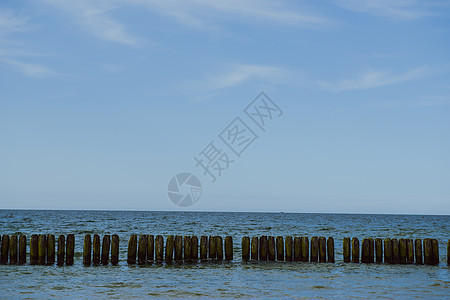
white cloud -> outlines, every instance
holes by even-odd
[[[16,16],[12,11],[3,9],[0,9],[0,35],[6,35],[15,32],[28,30],[29,26],[26,19]]]
[[[57,73],[46,67],[42,65],[33,63],[27,63],[16,60],[5,58],[0,58],[0,61],[2,61],[12,66],[18,71],[28,76],[37,78],[41,78],[53,76],[57,75]]]
[[[335,91],[355,90],[362,89],[367,89],[384,86],[395,84],[423,77],[431,73],[430,67],[421,67],[419,68],[413,69],[401,74],[392,74],[387,72],[381,71],[370,71],[363,74],[355,78],[349,79],[344,79],[335,83],[323,82],[324,81],[318,82],[319,86],[320,86],[324,89]]]

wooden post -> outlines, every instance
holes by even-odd
[[[154,235],[148,235],[147,242],[147,261],[154,261]]]
[[[174,235],[169,235],[166,240],[165,255],[165,261],[168,262],[172,262],[174,254]]]
[[[427,238],[426,237],[423,241],[423,246],[424,262],[425,264],[430,265],[432,264],[432,246],[431,239]]]
[[[350,238],[348,237],[344,237],[343,240],[343,259],[345,263],[351,262],[350,261],[351,255]]]
[[[91,257],[92,245],[91,236],[90,234],[86,234],[84,239],[83,254],[83,264],[86,266],[90,266],[91,262]]]
[[[414,244],[415,242],[415,250],[416,264],[423,264],[422,244],[422,243],[421,239],[415,239]]]
[[[276,239],[276,257],[277,261],[284,261],[284,246],[283,237],[281,236],[277,236]]]
[[[319,249],[318,236],[317,238],[316,236],[311,238],[311,249],[310,262],[318,262],[318,247]]]
[[[335,262],[335,256],[334,245],[334,241],[333,237],[329,237],[327,241],[327,254],[328,262],[333,263]]]
[[[229,261],[233,260],[233,240],[231,236],[226,236],[225,239],[225,259]]]
[[[268,260],[271,261],[275,261],[275,252],[276,254],[275,248],[276,250],[275,241],[275,237],[273,236],[269,236],[268,239]]]
[[[3,264],[7,264],[8,262],[9,251],[10,245],[10,239],[9,235],[4,235],[2,236],[1,247],[1,254],[0,263]]]
[[[161,262],[163,261],[164,245],[164,240],[162,236],[161,235],[157,235],[155,241],[155,259],[157,262]]]
[[[375,248],[374,246],[374,242],[373,238],[369,238],[369,246],[370,262],[373,263],[374,261],[374,252]]]
[[[266,261],[267,261],[268,255],[268,243],[267,236],[261,236],[259,239],[259,260]]]
[[[438,265],[439,263],[439,247],[437,239],[431,239],[432,247],[432,264],[434,265]]]
[[[26,262],[26,255],[27,243],[26,236],[24,235],[20,235],[19,240],[19,264],[25,264]]]
[[[55,262],[55,237],[53,234],[49,234],[48,236],[47,234],[47,265],[53,265]]]
[[[198,255],[199,241],[197,236],[192,236],[191,239],[191,256],[192,260],[197,261],[198,259]]]
[[[9,250],[10,258],[9,260],[10,264],[17,264],[18,260],[18,240],[17,235],[13,235],[10,237]]]
[[[117,265],[119,261],[119,237],[117,234],[113,234],[115,235],[112,235],[111,252],[111,264],[113,265]]]
[[[110,235],[104,235],[102,245],[101,263],[104,265],[108,265],[109,261],[109,255],[111,240]],[[146,258],[147,257],[144,257],[144,262]]]
[[[298,262],[301,261],[301,238],[299,237],[294,237],[293,247],[294,249],[294,261]]]
[[[376,259],[376,263],[382,263],[382,259],[383,253],[382,243],[383,243],[381,238],[376,238],[375,241],[375,249]]]
[[[250,241],[249,237],[242,237],[242,260],[244,261],[248,261],[250,257]]]
[[[391,240],[392,246],[392,263],[394,264],[398,264],[400,261],[399,245],[399,241],[397,239],[393,239]]]
[[[207,236],[201,236],[200,241],[200,258],[201,260],[205,260],[207,259],[208,241],[208,240]]]
[[[391,264],[393,262],[392,259],[392,242],[390,238],[386,238],[384,241],[384,262],[387,263]]]
[[[407,253],[406,244],[406,239],[402,238],[400,239],[399,240],[399,263],[401,264],[405,264],[406,262]]]
[[[212,259],[216,259],[217,255],[216,246],[216,240],[215,236],[209,236],[209,242],[208,240],[209,246],[209,258]]]
[[[361,263],[371,263],[370,258],[370,243],[369,239],[365,238],[364,238],[362,242],[361,249]]]
[[[319,237],[319,262],[322,263],[326,262],[326,238],[324,237]]]
[[[414,262],[414,243],[412,239],[407,239],[406,242],[407,254],[406,263],[409,264],[413,264]]]
[[[175,261],[181,261],[183,258],[183,237],[179,235],[177,235],[175,236],[174,257]]]
[[[184,260],[186,261],[190,261],[192,257],[192,241],[190,236],[184,236]]]
[[[138,246],[138,264],[143,265],[141,264],[146,264],[147,260],[147,254],[148,244],[147,246],[148,239],[147,235],[142,235],[139,237]],[[103,262],[103,252],[102,254],[102,264]],[[103,245],[105,241],[106,240],[104,240]]]
[[[45,265],[46,263],[47,245],[47,236],[44,234],[40,234],[38,237],[38,261],[39,265]]]
[[[98,234],[94,234],[93,239],[93,263],[94,265],[98,265],[100,264],[101,256],[100,248],[101,248],[100,236]]]
[[[130,264],[136,264],[136,260],[137,244],[137,235],[131,235],[129,239],[128,248],[127,263]]]
[[[224,253],[223,250],[223,240],[221,236],[217,236],[216,239],[216,245],[217,259],[219,260],[223,260]]]
[[[73,265],[74,261],[74,256],[75,242],[75,238],[74,234],[69,234],[67,235],[66,246],[66,265]]]
[[[285,260],[288,261],[293,261],[293,240],[292,236],[286,236],[285,243]]]
[[[64,265],[65,257],[65,236],[63,235],[59,235],[58,240],[57,260],[57,264],[58,266],[62,266]],[[30,242],[30,251],[31,249],[31,240]],[[31,256],[30,259],[31,261]]]
[[[359,255],[360,247],[358,238],[354,237],[352,239],[352,246],[351,244],[352,252],[352,262],[355,263],[359,263]]]
[[[32,234],[30,240],[30,264],[32,265],[36,265],[38,262],[38,235],[36,234]]]
[[[255,237],[255,236],[251,238],[251,260],[258,260],[258,237]]]
[[[447,265],[450,266],[450,238],[447,243]]]
[[[309,238],[307,237],[301,237],[301,261],[304,262],[308,262],[309,260]]]

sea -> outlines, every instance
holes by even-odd
[[[0,298],[24,298],[28,299],[45,298],[185,298],[189,297],[208,298],[287,298],[291,299],[328,298],[349,298],[370,299],[374,298],[399,299],[450,299],[450,268],[447,264],[447,242],[450,238],[450,216],[412,215],[276,213],[224,212],[109,211],[43,210],[0,210],[0,234],[26,235],[28,240],[31,234],[75,234],[75,261],[73,266],[30,266],[28,256],[26,265],[0,265]],[[132,234],[175,235],[211,235],[232,236],[234,241],[234,260],[230,262],[207,261],[203,262],[138,265],[126,265],[128,239]],[[436,266],[344,263],[342,255],[342,241],[344,237],[370,238],[434,238],[438,240],[440,249],[440,264]],[[336,263],[264,262],[242,262],[241,257],[241,237],[262,235],[285,236],[321,236],[334,238]],[[118,266],[82,266],[83,239],[85,234],[117,234],[120,238],[120,261]]]

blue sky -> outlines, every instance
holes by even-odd
[[[0,208],[170,210],[180,210],[168,200],[166,189],[171,177],[181,172],[191,172],[199,178],[203,187],[202,198],[189,210],[387,213],[450,214],[450,3],[446,1],[371,1],[367,0],[305,1],[153,1],[149,0],[73,1],[48,0],[7,1],[0,2]],[[259,136],[239,158],[234,155],[217,136],[238,115]],[[213,182],[195,164],[194,158],[212,141],[236,161]],[[272,120],[264,133],[245,117],[244,109],[263,90],[283,111],[283,115]]]

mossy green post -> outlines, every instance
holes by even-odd
[[[111,264],[113,265],[117,265],[119,261],[119,244],[120,240],[118,235],[117,234],[113,234],[115,235],[112,235],[111,248]]]
[[[17,264],[18,262],[18,239],[17,235],[12,235],[11,237],[10,235],[9,252],[9,263],[12,264]]]
[[[94,234],[93,239],[93,265],[99,265],[101,260],[101,244],[100,237],[98,234]]]
[[[183,250],[184,254],[184,260],[186,261],[190,261],[192,258],[192,243],[191,236],[184,236],[184,246]]]
[[[111,242],[111,238],[110,235],[104,235],[102,244],[102,248],[101,261],[102,265],[108,265],[109,261],[109,255]],[[146,244],[147,238],[146,240],[145,238],[145,246]],[[144,262],[146,259],[146,257],[144,257]]]
[[[293,240],[292,236],[286,236],[285,241],[285,260],[288,261],[293,261]]]
[[[131,235],[129,239],[128,245],[127,260],[127,264],[136,264],[137,243],[137,235]]]
[[[27,244],[27,240],[25,235],[20,235],[19,240],[19,264],[25,264],[26,262],[26,254]]]
[[[284,261],[284,245],[283,236],[277,236],[276,239],[276,260],[279,261]]]
[[[382,245],[383,243],[381,238],[376,238],[375,241],[375,256],[376,263],[382,263],[383,257],[382,259],[383,254],[383,250]]]
[[[299,237],[294,237],[293,245],[294,251],[294,255],[293,260],[297,262],[301,261],[301,238]]]
[[[1,252],[0,263],[3,264],[7,264],[8,262],[9,251],[10,245],[10,239],[9,235],[4,235],[2,236],[1,245]]]
[[[147,238],[147,261],[154,261],[154,235],[148,235]]]
[[[327,261],[330,263],[334,263],[335,261],[335,254],[334,245],[334,241],[333,237],[329,237],[327,241]]]
[[[423,264],[423,259],[422,244],[422,240],[420,239],[415,239],[414,243],[415,253],[415,260],[416,264]]]
[[[200,241],[200,258],[201,260],[205,260],[207,259],[208,247],[208,240],[207,236],[201,236]]]
[[[246,237],[242,237],[242,260],[244,261],[248,261],[250,257],[250,238],[245,236]]]
[[[251,260],[258,260],[258,242],[259,242],[258,237],[255,237],[255,236],[251,238]]]
[[[58,239],[57,252],[57,265],[59,266],[63,266],[65,261],[65,236],[63,235],[59,235]],[[30,242],[30,248],[31,246],[31,240]]]
[[[197,236],[192,236],[191,241],[191,259],[195,261],[199,260],[198,259],[198,255],[199,241]]]
[[[146,264],[147,260],[147,252],[148,248],[147,243],[148,243],[148,239],[147,235],[140,235],[138,243],[138,261],[137,259],[138,264],[143,265],[141,264]],[[102,264],[103,262],[103,253],[102,255]],[[103,251],[103,246],[102,249]]]
[[[209,249],[209,259],[216,259],[217,257],[216,244],[216,240],[215,236],[209,236],[208,243]]]
[[[165,255],[165,261],[168,262],[172,262],[174,254],[174,235],[169,235],[166,240]]]
[[[349,263],[351,259],[351,255],[350,238],[348,237],[344,237],[343,240],[343,260],[345,263]]]
[[[398,264],[400,261],[399,242],[397,239],[392,239],[391,241],[392,245],[392,263],[394,264]]]
[[[38,238],[38,264],[40,265],[44,265],[46,264],[47,248],[47,235],[43,234],[40,234]]]
[[[269,236],[268,239],[268,260],[271,261],[275,261],[276,256],[275,252],[276,253],[275,237],[273,236]]]
[[[402,264],[406,264],[407,252],[406,239],[402,238],[400,239],[399,240],[399,263]]]
[[[224,255],[223,244],[223,238],[221,236],[217,236],[216,239],[216,245],[217,259],[219,260],[223,260]]]
[[[267,236],[261,236],[259,239],[259,260],[263,261],[267,261],[268,257],[268,243]]]
[[[164,240],[162,236],[161,235],[157,235],[155,239],[155,259],[157,262],[161,262],[163,261],[164,247]]]
[[[225,258],[228,262],[229,261],[233,260],[233,240],[231,236],[226,236],[225,239]]]
[[[326,261],[326,238],[324,237],[319,237],[319,262],[321,263],[325,263]]]
[[[406,262],[408,264],[413,264],[414,262],[414,243],[412,239],[406,239],[406,249],[407,253]]]
[[[31,265],[35,265],[38,264],[38,235],[36,234],[32,234],[30,240],[30,263]]]
[[[175,241],[174,252],[174,257],[175,261],[181,261],[183,258],[183,237],[179,235],[176,235],[175,238],[174,243]]]
[[[49,234],[48,236],[47,234],[47,265],[53,265],[55,262],[55,237],[53,234]]]
[[[304,262],[308,262],[309,260],[309,238],[307,237],[301,237],[301,261]]]
[[[354,237],[353,236],[351,245],[352,255],[352,262],[355,263],[359,263],[359,260],[360,246],[358,238]]]
[[[91,262],[92,243],[91,236],[90,234],[86,234],[84,238],[83,251],[83,265],[88,266],[90,266],[92,261]]]
[[[439,245],[437,239],[431,239],[432,247],[432,265],[438,265],[439,263]]]
[[[311,238],[311,247],[310,245],[311,251],[310,258],[310,262],[318,262],[319,247],[318,236],[317,238],[316,236]]]
[[[392,258],[392,241],[390,238],[386,238],[385,240],[384,238],[384,262],[389,264],[393,263]]]

